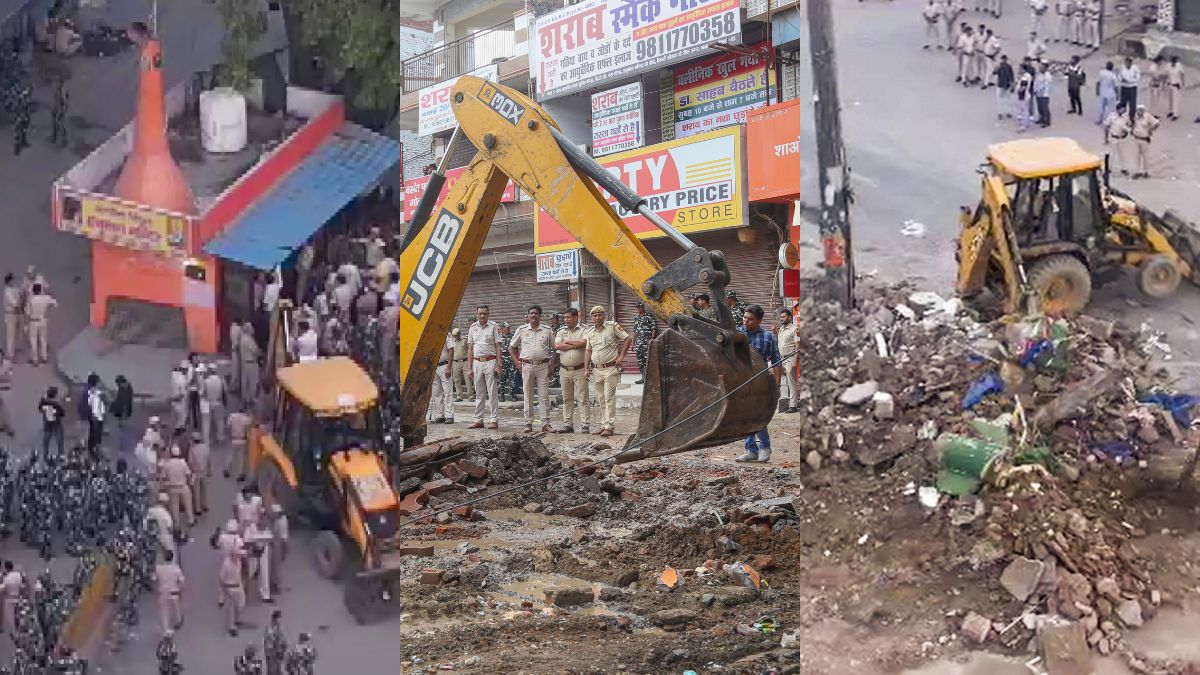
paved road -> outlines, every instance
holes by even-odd
[[[923,28],[919,3],[881,2],[834,2],[837,55],[845,141],[855,194],[852,216],[858,272],[890,280],[909,279],[930,290],[952,294],[955,271],[954,253],[958,208],[978,202],[977,166],[984,160],[987,144],[1019,138],[1014,121],[997,121],[994,90],[965,89],[954,82],[956,64],[948,53],[922,50]],[[1200,93],[1188,92],[1182,121],[1167,123],[1155,140],[1151,180],[1114,179],[1114,184],[1159,211],[1170,207],[1200,222],[1200,128],[1189,121],[1200,113]],[[1185,284],[1175,298],[1155,303],[1141,297],[1132,283],[1119,283],[1098,293],[1095,310],[1138,325],[1144,321],[1166,333],[1174,351],[1168,364],[1180,372],[1187,387],[1200,390],[1200,333],[1188,317],[1200,317],[1200,290]],[[1057,82],[1051,98],[1053,127],[1025,134],[1035,136],[1071,136],[1095,152],[1103,152],[1102,137],[1094,122],[1097,101],[1084,93],[1084,117],[1068,116],[1065,83]],[[1009,12],[999,21],[968,11],[963,18],[972,24],[986,23],[1002,37],[1004,53],[1019,59],[1024,53],[1028,14]],[[806,115],[802,130],[802,194],[809,203],[817,192],[815,133],[811,115]],[[807,24],[802,24],[802,97],[811,96],[811,76],[807,69]],[[1113,54],[1099,53],[1085,59],[1090,84],[1106,59],[1117,60]],[[805,232],[805,263],[820,258],[816,231]],[[899,234],[907,220],[926,225],[924,238],[910,238]],[[1057,44],[1051,48],[1051,58],[1065,60],[1071,52]]]

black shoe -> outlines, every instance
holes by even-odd
[[[634,382],[634,384],[643,384],[644,382],[644,377],[643,379],[639,379]]]
[[[238,637],[238,631],[235,629],[230,629],[229,628],[228,633],[230,636],[235,638]]]
[[[444,417],[440,417],[435,419],[432,421],[434,424],[441,424],[445,423],[445,419]]]
[[[784,413],[797,413],[801,410],[800,409],[799,407],[790,407],[784,411],[786,412]]]

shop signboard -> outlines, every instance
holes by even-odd
[[[429,176],[423,176],[404,181],[403,221],[409,222],[429,182]],[[446,181],[434,207],[434,212],[445,198],[449,190],[466,171],[466,166],[446,171]],[[511,180],[507,183],[501,198],[501,203],[509,203],[517,201],[517,192],[515,184]]]
[[[640,147],[644,144],[643,127],[642,86],[640,81],[591,95],[592,117],[592,156],[597,157]]]
[[[443,131],[453,129],[456,123],[450,100],[451,90],[460,77],[455,77],[419,90],[418,109],[418,136],[426,136]],[[498,65],[489,64],[469,72],[468,74],[493,82],[498,82]]]
[[[573,281],[579,279],[579,253],[576,249],[549,253],[537,254],[536,259],[536,279],[538,283]]]
[[[193,220],[186,215],[152,208],[98,194],[75,190],[63,185],[56,185],[56,207],[55,212],[57,229],[125,248],[146,251],[178,257],[186,256],[188,252],[188,236]]]
[[[711,44],[718,42],[737,44],[740,40],[740,0],[584,0],[538,19],[531,50],[531,72],[536,78],[538,99],[557,97],[680,62],[706,52]]]
[[[795,99],[753,111],[747,117],[747,156],[748,193],[750,201],[794,197],[800,193],[800,151],[801,99]]]
[[[744,140],[742,126],[734,126],[687,138],[606,156],[598,162],[646,200],[648,207],[681,232],[687,233],[746,226],[747,212],[743,165]],[[539,253],[580,248],[580,243],[549,214],[540,208],[535,213],[535,251]],[[602,190],[609,203],[640,240],[666,236],[644,217],[627,211],[613,197]]]
[[[682,138],[732,124],[744,123],[748,111],[773,103],[776,79],[773,67],[769,68],[757,54],[738,54],[728,53],[707,58],[678,67],[673,71],[671,83],[672,87],[674,138]],[[760,54],[770,49],[766,42],[749,47]]]

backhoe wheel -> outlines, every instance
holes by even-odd
[[[291,518],[297,514],[299,504],[296,490],[289,483],[277,464],[269,458],[265,458],[258,468],[256,479],[257,486],[266,506],[278,503]]]
[[[1090,272],[1084,263],[1071,255],[1052,255],[1037,261],[1029,271],[1028,280],[1037,300],[1037,309],[1044,314],[1056,316],[1069,316],[1081,312],[1089,302],[1092,288],[1092,282]]]
[[[1138,285],[1141,291],[1146,295],[1153,298],[1163,298],[1171,295],[1176,291],[1181,281],[1181,274],[1177,266],[1168,256],[1156,255],[1146,259],[1138,270]]]
[[[334,532],[330,530],[323,530],[317,534],[313,542],[314,564],[319,574],[328,579],[336,579],[340,577],[345,565],[345,550],[341,538]]]

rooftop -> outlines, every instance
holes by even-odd
[[[1018,178],[1034,178],[1097,169],[1103,164],[1100,157],[1083,149],[1074,139],[1058,137],[1024,139],[991,145],[988,149],[989,160],[1001,170]]]

